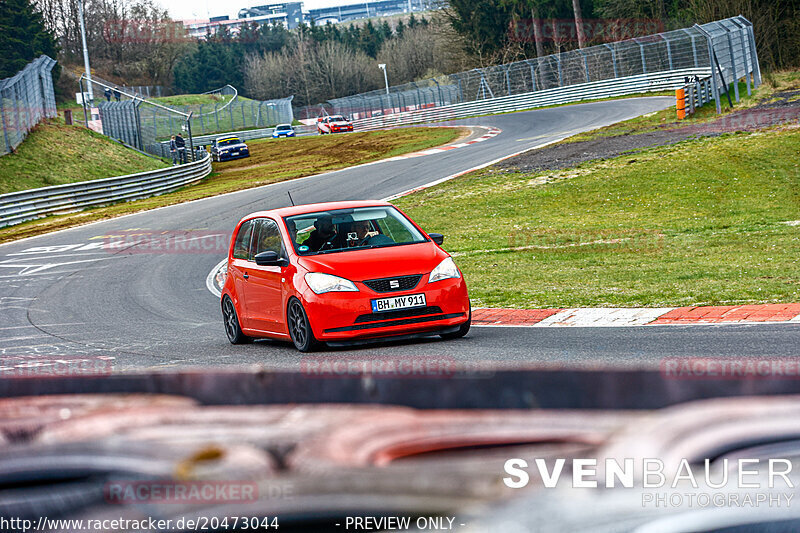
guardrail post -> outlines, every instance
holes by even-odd
[[[695,35],[685,28],[680,29],[690,37],[692,49],[693,57],[693,63],[695,68],[699,68],[698,58],[696,45],[695,40]]]
[[[673,65],[673,58],[671,49],[671,45],[669,39],[667,38],[662,34],[660,34],[660,35],[665,42],[666,44],[668,59],[668,63],[669,69],[670,71],[674,70]]]
[[[512,94],[510,78],[509,69],[510,67],[507,65],[502,65],[504,68],[507,87],[507,95],[511,95]]]
[[[23,126],[21,117],[20,112],[20,107],[19,84],[15,84],[13,89],[14,91],[14,102],[16,122],[16,127],[14,143],[15,145],[17,140],[21,135],[22,130]]]
[[[439,83],[435,78],[431,78],[437,86],[437,90],[439,97],[439,106],[443,105],[442,100],[441,88]],[[481,74],[483,80],[483,75],[481,72]]]
[[[84,114],[84,121],[85,119],[84,126],[89,129],[88,121],[88,117],[86,108],[85,93],[83,85],[83,80],[82,77],[79,81],[79,86],[81,94],[81,101]]]
[[[582,48],[581,50],[580,47],[578,50],[581,55],[583,59],[584,68],[585,74],[585,79],[587,83],[591,81],[589,71],[587,57],[585,53]]]
[[[134,111],[136,123],[137,138],[138,146],[139,150],[144,150],[144,147],[142,137],[142,132],[140,112],[139,106],[140,106],[142,102],[140,99],[138,102],[134,102]]]
[[[716,104],[716,108],[717,114],[721,114],[721,106],[719,89],[715,73],[714,72],[714,61],[715,55],[711,35],[707,32],[699,25],[696,23],[693,27],[697,29],[703,35],[704,35],[707,41],[709,64],[711,68],[711,78],[713,94]]]
[[[752,24],[747,19],[740,15],[738,16],[739,20],[747,27],[749,47],[754,68],[754,87],[757,88],[761,83],[761,79],[760,66],[757,54],[753,29]]]
[[[739,95],[738,82],[738,70],[736,67],[735,55],[734,54],[732,37],[731,32],[728,27],[724,27],[727,36],[729,51],[731,67],[733,78],[734,92],[737,103],[740,101]]]
[[[634,37],[634,42],[640,47],[640,51],[642,68],[642,73],[647,75],[646,60],[645,55],[644,48],[643,44],[638,42],[639,41],[635,38]]]
[[[616,52],[613,46],[609,44],[605,44],[606,47],[610,50],[614,74],[614,79],[618,78],[618,69],[616,57]]]
[[[563,84],[563,77],[561,59],[561,52],[559,52],[559,53],[555,55],[557,62],[558,73],[559,79],[559,86],[560,88]]]
[[[3,102],[3,92],[4,91],[0,90],[0,119],[2,122],[3,135],[6,147],[6,153],[11,152],[11,144],[9,140],[8,135],[5,113]]]
[[[189,139],[190,156],[185,161],[195,161],[195,154],[193,140],[192,129],[191,125],[192,113],[191,111],[186,119],[187,131]]]
[[[528,64],[530,72],[531,84],[531,92],[537,91],[536,90],[535,68],[532,62],[529,60],[525,60]]]
[[[749,97],[751,94],[751,66],[748,60],[748,49],[745,40],[745,35],[744,37],[745,30],[744,26],[739,23],[736,19],[731,19],[732,23],[737,26],[738,30],[739,38],[742,49],[745,73],[745,77],[747,88],[747,93]]]

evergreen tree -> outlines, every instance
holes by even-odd
[[[56,60],[58,49],[55,38],[45,27],[42,15],[29,0],[1,0],[0,5],[0,63],[0,79],[12,76],[25,67],[29,62],[43,54]],[[57,77],[57,70],[53,72]]]

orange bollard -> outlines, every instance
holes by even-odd
[[[685,104],[685,90],[682,88],[676,90],[676,99],[677,117],[679,120],[684,119],[686,115]]]

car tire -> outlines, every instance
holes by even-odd
[[[316,350],[320,345],[313,334],[308,317],[300,301],[296,298],[292,298],[287,307],[287,319],[286,323],[292,340],[296,348],[301,352],[310,352]]]
[[[465,336],[469,332],[471,324],[471,304],[470,308],[468,320],[460,326],[458,330],[453,332],[442,334],[440,336],[441,338],[446,340],[460,338]]]
[[[244,344],[252,342],[252,338],[244,334],[241,329],[237,313],[234,305],[230,297],[226,295],[223,299],[221,304],[224,323],[226,334],[231,344]]]

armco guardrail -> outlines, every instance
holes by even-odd
[[[49,215],[72,212],[85,208],[123,201],[129,201],[163,194],[204,178],[211,172],[211,158],[207,155],[202,160],[178,166],[135,174],[76,183],[16,192],[0,195],[0,228]]]
[[[521,94],[410,111],[354,121],[355,128],[360,131],[419,123],[450,120],[478,115],[511,112],[538,107],[571,103],[580,101],[659,91],[674,90],[684,85],[686,76],[710,76],[710,68],[698,68],[654,73],[573,85]]]

